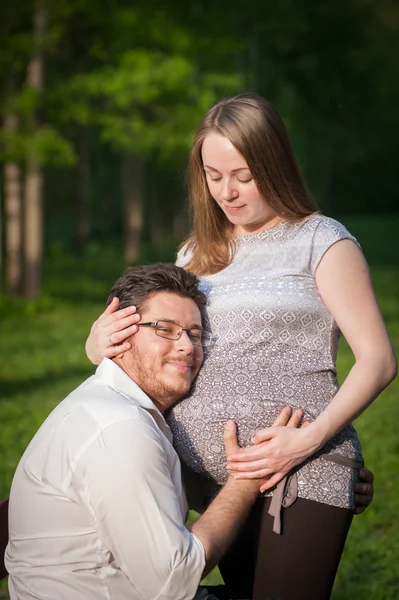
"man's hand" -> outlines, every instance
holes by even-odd
[[[225,449],[226,457],[239,451],[240,449],[237,438],[237,428],[236,423],[232,420],[228,420],[225,426],[224,433],[224,445]],[[257,479],[255,480],[247,480],[240,482],[240,484],[243,490],[247,490],[249,494],[257,495],[259,488],[260,483],[265,483],[266,480],[261,482]],[[229,479],[240,479],[234,475],[236,474],[231,474]]]
[[[237,428],[235,422],[232,420],[228,420],[225,426],[224,433],[224,444],[226,456],[227,456],[236,452],[240,449],[237,438]]]
[[[355,494],[354,498],[355,502],[354,514],[361,514],[369,506],[373,499],[374,492],[374,488],[373,484],[374,480],[374,474],[367,467],[363,467],[359,472],[359,481],[355,485]]]

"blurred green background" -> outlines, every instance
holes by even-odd
[[[220,97],[251,90],[268,98],[283,116],[310,189],[324,212],[341,220],[360,241],[370,265],[377,296],[397,353],[399,348],[399,182],[398,159],[399,117],[399,5],[392,0],[301,0],[226,2],[168,0],[161,2],[102,0],[15,0],[0,7],[0,151],[1,173],[0,222],[0,497],[7,495],[15,466],[33,434],[51,408],[94,370],[84,354],[84,343],[92,322],[102,310],[107,292],[126,264],[173,259],[178,245],[190,229],[184,179],[191,136],[202,114]],[[395,381],[357,422],[366,460],[376,475],[375,501],[365,514],[355,519],[335,586],[333,599],[399,600],[399,530],[396,522],[399,506],[399,439],[397,435],[399,385]],[[338,366],[341,381],[353,362],[345,342],[341,343]]]

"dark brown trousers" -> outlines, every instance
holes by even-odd
[[[234,543],[219,565],[226,587],[226,596],[230,598],[249,598],[255,600],[329,600],[334,580],[353,515],[352,511],[298,498],[290,508],[282,510],[282,534],[278,535],[273,532],[273,519],[268,513],[271,498],[259,498],[253,508],[244,527]]]

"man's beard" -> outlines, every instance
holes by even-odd
[[[171,357],[168,355],[155,364],[155,368],[151,369],[153,365],[149,364],[149,357],[140,352],[137,352],[133,345],[131,352],[135,373],[134,380],[159,408],[161,407],[166,410],[172,407],[182,399],[189,392],[192,382],[188,383],[176,373],[175,381],[177,385],[170,385],[157,374],[157,366],[163,367]],[[173,356],[173,359],[193,368],[197,360],[193,356],[181,357],[178,358]]]

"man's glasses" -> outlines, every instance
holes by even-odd
[[[189,338],[193,345],[196,346],[209,347],[213,341],[210,333],[200,328],[195,328],[187,329],[174,322],[163,320],[143,323],[137,323],[138,326],[150,327],[154,328],[156,335],[167,339],[176,340],[180,339],[183,331],[186,331]]]

